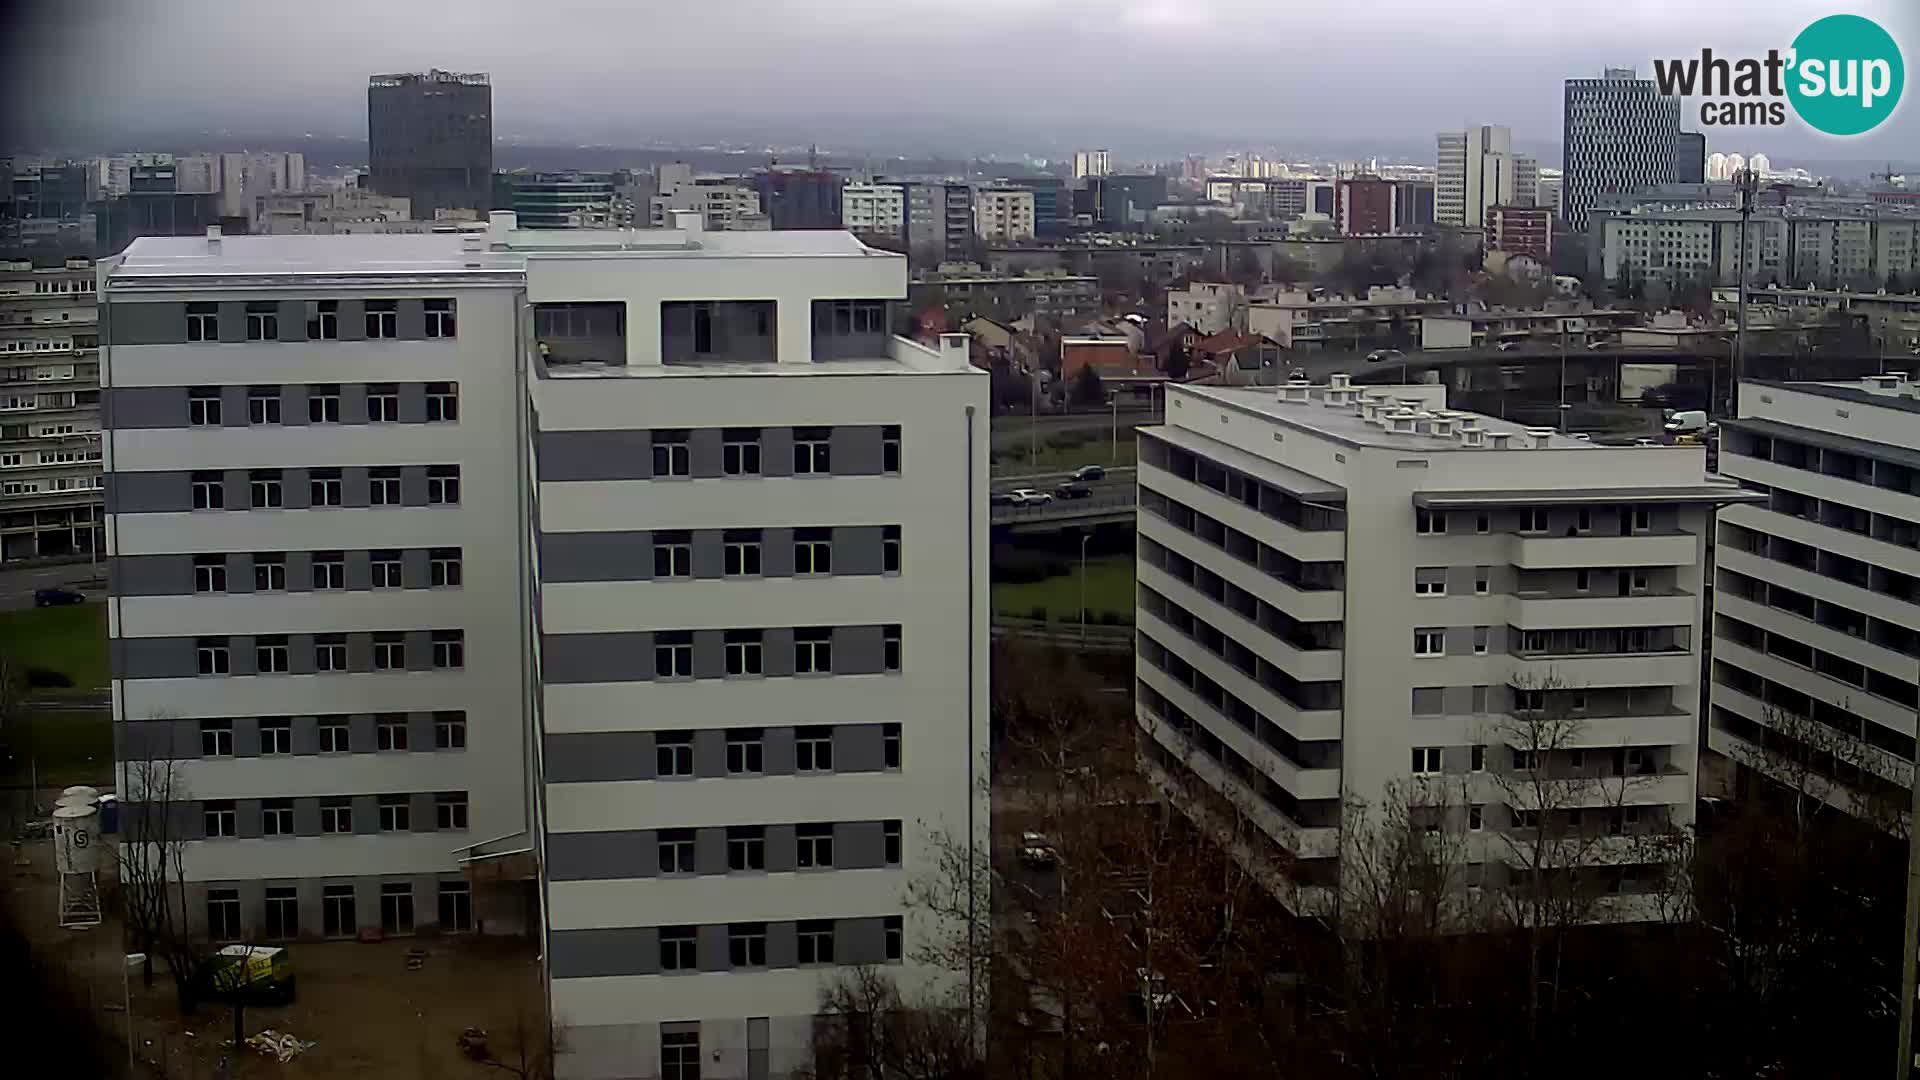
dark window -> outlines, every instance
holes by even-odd
[[[308,386],[308,421],[313,424],[337,424],[341,421],[340,388],[337,384]]]
[[[456,383],[448,382],[427,383],[426,394],[426,413],[428,422],[456,422],[459,416],[458,389]]]
[[[728,866],[731,871],[760,871],[765,869],[765,831],[763,826],[735,826],[727,828],[727,846]]]
[[[220,388],[197,387],[190,390],[188,402],[189,412],[189,424],[193,426],[220,426],[222,422],[222,401]]]
[[[265,891],[265,936],[271,940],[283,940],[296,938],[299,933],[298,905],[297,888],[284,887],[268,887]]]
[[[833,767],[833,745],[832,728],[825,726],[809,726],[796,729],[795,738],[795,766],[797,772],[818,772],[831,771]]]
[[[723,532],[724,548],[724,573],[728,576],[759,576],[761,572],[761,532],[756,529],[736,529]]]
[[[335,340],[339,338],[339,323],[338,300],[307,301],[308,339],[313,340]]]
[[[882,549],[883,558],[882,565],[883,573],[895,574],[901,572],[901,527],[896,525],[883,526]]]
[[[365,304],[365,336],[369,339],[389,339],[397,337],[397,318],[398,302],[393,300],[367,300]]]
[[[730,965],[735,968],[757,968],[766,966],[766,951],[767,929],[765,923],[739,923],[729,925],[729,955]]]
[[[831,472],[831,455],[830,450],[831,428],[795,428],[793,435],[793,470],[795,474],[825,474]]]
[[[313,589],[318,590],[335,590],[344,589],[344,572],[345,566],[344,553],[336,551],[321,551],[313,553],[312,570]]]
[[[355,909],[355,887],[351,884],[323,885],[322,898],[322,907],[324,934],[330,937],[342,937],[354,935],[358,930]]]
[[[315,637],[315,668],[317,672],[343,672],[348,670],[347,648],[344,634],[322,634]]]
[[[726,734],[727,768],[730,775],[759,775],[763,770],[764,735],[761,729],[730,729]]]
[[[902,862],[903,848],[903,839],[902,822],[898,820],[888,820],[883,823],[883,858],[886,865],[897,866]]]
[[[758,630],[732,630],[725,632],[724,650],[727,675],[733,676],[756,676],[763,674],[763,653],[762,632]]]
[[[883,453],[882,472],[889,474],[898,474],[901,470],[901,427],[889,425],[883,428],[882,448]]]
[[[831,920],[811,920],[797,923],[798,963],[803,965],[830,964],[834,962],[834,926]]]
[[[351,751],[350,726],[347,718],[340,716],[323,716],[318,719],[319,748],[322,753],[346,753]]]
[[[697,969],[697,941],[695,928],[690,926],[660,928],[660,961],[663,971],[689,971]]]
[[[656,737],[656,775],[660,777],[690,777],[694,774],[693,753],[693,738],[691,732],[661,732]]]
[[[252,425],[282,424],[282,399],[279,387],[253,387],[248,390],[248,422]]]
[[[693,677],[693,648],[691,631],[661,631],[654,634],[655,668],[656,677],[662,679],[689,678]]]
[[[658,867],[662,875],[695,873],[695,841],[693,829],[665,829],[658,832]]]
[[[691,577],[691,534],[683,531],[660,531],[652,534],[654,563],[654,577],[659,578],[682,578]]]
[[[701,1080],[700,1044],[698,1032],[663,1032],[660,1041],[661,1080]]]
[[[343,505],[343,479],[341,470],[334,468],[312,469],[309,474],[310,490],[310,505],[314,507],[337,507]]]
[[[759,429],[747,428],[730,428],[723,431],[723,472],[730,476],[756,476],[761,474],[761,438]]]
[[[207,895],[207,931],[209,939],[215,941],[228,941],[237,939],[242,935],[241,918],[241,905],[237,889],[209,889]]]
[[[428,299],[424,301],[425,311],[425,333],[428,338],[454,338],[456,329],[454,301],[450,299]]]
[[[473,928],[471,885],[464,881],[443,881],[438,883],[439,928],[442,933],[470,932]]]
[[[428,467],[427,486],[427,500],[429,504],[448,505],[457,505],[460,501],[460,470],[458,465],[440,465]]]
[[[800,628],[795,631],[795,673],[800,674],[827,674],[832,672],[832,661],[831,648],[832,632],[830,628]]]
[[[464,713],[455,711],[441,711],[434,714],[436,750],[451,750],[464,749],[467,744],[467,721]]]
[[[901,626],[897,624],[889,624],[883,628],[883,666],[885,671],[896,674],[902,670],[902,647]]]
[[[686,430],[654,430],[651,437],[652,455],[652,474],[656,477],[690,477],[690,457],[689,434]]]
[[[197,510],[224,509],[224,485],[222,475],[217,472],[194,472],[191,479],[192,499],[192,508]]]
[[[830,823],[816,824],[803,824],[796,826],[797,866],[802,869],[815,869],[830,868],[834,865],[833,846],[833,827]]]
[[[433,667],[437,669],[464,669],[464,632],[460,630],[436,630],[431,633],[432,657]]]
[[[890,769],[900,769],[902,760],[902,732],[900,723],[887,723],[882,725],[883,755],[884,767]]]
[[[449,831],[465,830],[468,826],[468,796],[466,792],[442,792],[435,795],[436,828],[440,830]]]
[[[883,934],[884,956],[887,961],[896,962],[903,959],[904,949],[904,938],[903,918],[899,916],[885,916],[883,922]]]
[[[444,588],[459,587],[462,583],[462,552],[460,548],[431,548],[429,555],[430,583],[432,587]]]
[[[219,340],[218,317],[218,303],[188,303],[187,308],[187,341],[192,342],[215,342]]]

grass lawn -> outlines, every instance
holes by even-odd
[[[1070,573],[1031,583],[993,583],[992,588],[993,609],[997,613],[1019,618],[1029,618],[1034,608],[1045,608],[1049,621],[1073,621],[1077,619],[1081,598],[1080,574],[1076,560]],[[1128,556],[1088,560],[1085,597],[1090,621],[1097,622],[1105,612],[1116,613],[1124,623],[1131,623],[1135,606],[1134,559]]]
[[[1136,463],[1136,444],[1131,431],[1122,431],[1117,457],[1114,453],[1111,435],[1106,433],[1080,446],[1065,448],[1050,446],[1042,438],[1035,458],[1029,462],[1026,455],[1027,447],[1025,440],[995,451],[994,472],[1013,475],[1065,471],[1087,464],[1114,465],[1131,465]]]
[[[113,758],[111,714],[105,710],[83,711],[36,710],[28,712],[20,725],[0,747],[0,782],[10,785],[36,780],[41,788],[60,788],[76,784],[111,785]]]
[[[73,680],[72,693],[87,693],[105,688],[109,681],[107,642],[107,611],[102,603],[91,602],[67,606],[0,612],[0,651],[18,671],[39,667],[61,672]]]

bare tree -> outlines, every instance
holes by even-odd
[[[1729,753],[1736,761],[1768,779],[1786,799],[1796,834],[1805,836],[1825,816],[1836,811],[1867,822],[1892,835],[1904,838],[1910,825],[1910,809],[1906,795],[1912,780],[1912,763],[1866,742],[1863,720],[1842,702],[1836,709],[1821,708],[1822,720],[1807,712],[1765,704],[1757,741],[1742,740]]]
[[[863,965],[838,974],[822,988],[813,1041],[813,1064],[795,1073],[798,1080],[966,1080],[984,1074],[979,1041],[965,1019],[945,1003],[907,1003],[890,975]]]
[[[152,986],[154,957],[163,959],[174,981],[180,1009],[189,1013],[195,1008],[194,974],[201,958],[191,932],[186,899],[184,859],[190,793],[180,761],[175,758],[170,727],[162,715],[146,722],[166,732],[165,740],[152,737],[152,730],[124,733],[122,840],[117,852],[118,879],[129,934],[136,949],[145,955],[142,971],[143,986]]]

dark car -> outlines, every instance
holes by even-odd
[[[1017,505],[1011,494],[997,492],[990,494],[989,502],[991,506],[1010,506]]]
[[[1054,488],[1054,493],[1057,498],[1064,500],[1087,498],[1092,496],[1093,492],[1091,488],[1083,484],[1073,483],[1063,483]]]
[[[1104,479],[1106,475],[1106,471],[1104,467],[1097,465],[1083,465],[1072,474],[1072,480],[1078,482],[1096,481]]]
[[[60,606],[80,603],[85,600],[84,595],[71,589],[55,587],[36,590],[34,594],[34,602],[36,607]]]

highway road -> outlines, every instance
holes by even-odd
[[[1069,480],[1071,471],[1060,471],[1016,476],[996,476],[991,481],[991,491],[998,493],[1020,488],[1029,488],[1050,493],[1060,484]],[[1095,498],[1130,493],[1135,485],[1135,467],[1131,466],[1109,467],[1104,479],[1087,483]]]

